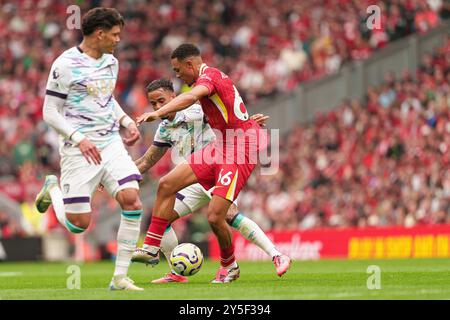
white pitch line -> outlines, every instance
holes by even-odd
[[[23,272],[0,272],[0,277],[12,277],[19,276],[23,275]]]

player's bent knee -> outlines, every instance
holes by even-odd
[[[137,210],[142,209],[142,204],[139,197],[138,191],[134,189],[127,189],[120,191],[117,195],[117,200],[121,206],[123,210]]]
[[[219,215],[213,214],[208,214],[208,215],[207,219],[209,224],[212,226],[217,226],[223,223],[224,222],[224,218]]]
[[[174,183],[173,183],[172,179],[168,178],[165,176],[160,179],[158,186],[158,194],[167,195],[175,193],[176,191],[174,187]]]
[[[165,218],[170,222],[168,223],[171,223],[175,221],[180,218],[180,215],[176,212],[178,211],[173,210],[169,217]]]
[[[89,227],[90,221],[90,213],[86,213],[84,214],[66,214],[66,224],[67,228],[70,232],[75,233],[77,234],[82,233]]]
[[[231,223],[235,218],[238,213],[239,213],[238,210],[237,206],[235,204],[231,204],[231,205],[228,210],[225,218],[227,223],[231,225]]]
[[[232,226],[232,224],[235,219],[234,219],[236,215],[235,216],[231,216],[227,215],[225,219],[225,220],[229,226]]]

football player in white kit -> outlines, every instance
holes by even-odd
[[[76,234],[84,232],[90,226],[91,196],[101,182],[111,196],[117,200],[122,209],[121,220],[117,238],[118,247],[114,274],[109,286],[110,290],[140,290],[127,275],[131,257],[134,251],[139,236],[142,207],[139,195],[139,187],[138,180],[142,180],[139,171],[123,145],[133,145],[140,137],[136,124],[122,109],[115,99],[113,93],[119,69],[118,60],[112,55],[120,39],[120,33],[125,24],[122,16],[114,8],[94,8],[86,13],[82,21],[83,40],[79,46],[66,50],[53,63],[48,79],[43,110],[44,121],[52,128],[58,132],[60,137],[61,174],[60,185],[55,175],[46,176],[45,184],[36,198],[36,207],[43,214],[52,203],[59,222],[71,232]],[[120,126],[124,127],[128,136],[122,140],[118,130]]]
[[[142,157],[135,161],[141,173],[145,173],[162,158],[169,148],[172,148],[172,159],[177,162],[182,161],[191,153],[202,148],[215,139],[215,135],[208,123],[204,119],[202,108],[199,104],[194,104],[188,108],[170,115],[160,123],[156,132],[153,143]],[[239,212],[236,201],[230,206],[226,219],[229,225],[242,234],[245,238],[258,246],[270,256],[274,263],[278,276],[282,276],[289,268],[291,259],[277,250],[275,246],[256,223]],[[193,213],[210,202],[212,190],[206,190],[198,183],[189,186],[177,193],[173,213],[168,221],[172,222],[179,218]],[[171,80],[159,79],[149,84],[147,88],[148,97],[151,105],[155,111],[162,107],[176,96]],[[174,230],[169,226],[162,237],[161,250],[168,260],[172,251],[178,244],[178,240]],[[136,248],[131,261],[151,264],[152,258],[150,253],[146,250],[148,234],[142,248]],[[156,279],[151,283],[187,282],[188,278],[174,273],[170,271],[160,279]],[[258,114],[251,117],[263,125],[268,117]]]

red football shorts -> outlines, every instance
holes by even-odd
[[[216,195],[231,201],[235,200],[247,181],[257,164],[258,155],[258,151],[267,146],[267,134],[263,131],[259,131],[259,125],[256,130],[253,130],[254,134],[246,132],[247,138],[251,137],[250,142],[237,136],[222,143],[217,141],[212,142],[202,149],[195,152],[188,157],[187,161],[194,172],[200,184],[207,190],[214,188],[212,195]]]

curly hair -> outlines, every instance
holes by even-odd
[[[124,20],[122,16],[116,9],[112,8],[106,8],[98,7],[90,10],[83,16],[82,25],[82,33],[85,37],[91,34],[96,30],[100,28],[100,29],[109,30],[118,25],[123,28],[125,24]]]
[[[171,80],[167,79],[159,79],[152,81],[146,88],[147,92],[151,92],[161,88],[169,91],[174,92],[173,84]]]

